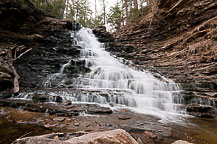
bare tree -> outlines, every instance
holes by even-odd
[[[106,23],[106,7],[105,0],[102,0],[103,10],[103,16],[104,26]]]
[[[137,9],[138,9],[138,4],[137,0],[133,0],[134,4],[134,8]]]
[[[128,9],[128,2],[129,1],[125,0],[125,5],[126,17],[126,24],[130,23],[129,22],[129,18]]]
[[[97,16],[97,0],[95,0],[95,19]]]

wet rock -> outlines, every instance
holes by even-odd
[[[132,118],[128,117],[120,117],[117,119],[124,120],[128,120]]]
[[[60,116],[70,116],[74,115],[76,116],[80,114],[75,110],[69,111],[68,108],[64,107],[61,106],[63,105],[59,105],[50,103],[36,103],[32,101],[13,100],[0,100],[0,106],[6,106],[14,108],[21,108],[25,110],[37,112],[47,113],[52,114],[56,114]]]
[[[104,107],[97,105],[90,105],[87,110],[87,113],[90,114],[111,114],[113,112],[110,108]]]
[[[74,23],[69,19],[62,19],[61,22],[64,28],[71,30],[74,30],[75,26],[74,28]],[[82,28],[78,26],[76,27],[78,31],[79,30]]]
[[[84,135],[80,137],[73,138],[66,141],[64,142],[67,142],[75,144],[83,143],[84,144],[92,143],[103,144],[109,144],[113,143],[118,144],[138,144],[127,132],[121,129],[116,129],[118,130],[114,130],[102,132],[98,132]]]
[[[192,115],[199,117],[208,118],[213,118],[217,116],[217,114],[216,109],[210,106],[204,105],[188,105],[187,108],[187,112]]]
[[[80,30],[82,27],[82,25],[78,23],[74,22],[72,23],[71,24],[71,30],[75,32]]]
[[[12,95],[11,91],[2,91],[4,92],[0,92],[0,98],[5,98],[3,99],[7,98],[10,98]]]
[[[65,117],[57,117],[52,120],[62,122],[65,120]]]
[[[36,102],[48,102],[49,101],[49,97],[47,95],[43,95],[37,94],[38,95],[34,95],[32,98],[33,101]]]
[[[145,131],[144,133],[150,138],[153,139],[157,138],[157,134],[156,136],[153,132],[149,131]]]
[[[180,140],[174,142],[171,144],[192,144],[194,143],[190,143],[186,141]]]
[[[77,126],[81,125],[79,124],[81,123],[75,123],[72,125]]]
[[[72,101],[68,100],[63,103],[65,104],[63,105],[68,106],[72,104]]]
[[[33,101],[36,102],[56,102],[61,103],[63,101],[62,97],[58,96],[52,96],[41,94],[35,94],[32,98]]]
[[[55,96],[54,98],[54,102],[59,102],[59,103],[63,102],[63,100],[61,96]]]
[[[63,116],[77,116],[81,113],[90,114],[110,114],[113,112],[110,108],[99,106],[101,105],[93,104],[74,104],[67,106],[65,106],[61,103],[54,103],[56,104],[50,103],[41,103],[30,101],[14,100],[4,99],[0,99],[0,106],[6,106],[14,108],[21,108],[25,110],[36,112],[40,112],[44,113],[55,114],[58,116],[62,117]]]
[[[115,103],[111,102],[108,104],[112,107],[116,106],[115,105]]]
[[[81,48],[72,46],[72,42],[73,40],[71,37],[69,32],[65,32],[67,33],[61,34],[52,38],[46,39],[44,43],[41,43],[39,47],[31,51],[24,56],[18,59],[14,64],[16,69],[20,76],[20,86],[23,87],[37,87],[44,86],[44,82],[48,75],[55,73],[59,73],[61,66],[69,61],[69,59],[76,58],[78,55],[79,57],[80,49]],[[84,67],[84,65],[76,64],[78,65],[70,65],[72,66],[68,68],[63,72],[66,72],[67,76],[73,77],[77,77],[79,73],[84,73],[87,71]],[[57,86],[62,77],[57,77],[57,78],[51,81],[49,85],[50,87],[54,87]]]

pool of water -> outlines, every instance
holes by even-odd
[[[3,115],[0,115],[0,144],[9,144],[15,141],[16,139],[26,135],[27,136],[33,136],[46,134],[51,133],[51,130],[46,128],[42,126],[39,126],[35,124],[19,124],[14,121],[6,119]]]
[[[177,136],[178,137],[181,139],[183,139],[196,144],[217,144],[217,119],[208,119],[192,117],[193,118],[188,118],[186,121],[186,125],[184,126],[175,126],[174,129],[176,130]]]

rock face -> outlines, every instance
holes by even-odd
[[[216,9],[217,3],[215,0],[206,1],[208,0],[197,1],[191,0],[182,0],[181,2],[170,0],[164,0],[159,3],[159,9],[154,14],[150,11],[136,23],[131,23],[116,33],[116,38],[118,38],[121,43],[129,44],[133,45],[136,51],[133,53],[126,53],[126,57],[131,55],[130,59],[139,61],[147,66],[154,66],[159,68],[164,75],[175,80],[178,82],[190,82],[194,81],[201,82],[217,82],[216,60],[215,57],[217,57],[216,40],[216,17],[217,13]],[[194,5],[190,10],[189,5]],[[152,25],[150,22],[153,17]]]
[[[202,105],[189,105],[187,108],[187,112],[192,115],[199,117],[210,118],[217,117],[217,110],[214,108],[210,106]]]
[[[75,144],[91,144],[89,143],[96,144],[112,144],[110,143],[117,144],[138,144],[127,132],[121,129],[117,129],[117,130],[108,131],[104,132],[98,132],[84,135],[80,137],[73,138],[66,141],[64,142],[67,142]]]
[[[72,29],[72,23],[70,20],[66,19],[59,20],[46,16],[38,9],[28,0],[23,1],[15,0],[1,0],[0,5],[0,17],[1,21],[0,26],[0,79],[0,90],[15,87],[15,81],[18,87],[18,80],[20,77],[22,82],[25,77],[33,77],[30,73],[24,71],[27,67],[33,71],[37,69],[36,67],[29,66],[33,64],[41,64],[42,56],[45,61],[45,57],[48,58],[47,52],[52,51],[51,48],[44,49],[43,44],[47,44],[51,45],[59,42],[57,36],[67,30]],[[26,64],[24,69],[22,65],[25,61],[19,59],[28,53],[31,52],[32,61]],[[16,72],[16,68],[12,67],[15,62],[23,69]],[[44,70],[40,70],[40,72],[44,73],[48,67],[48,69],[52,66],[47,66]],[[36,82],[33,86],[30,82],[29,86],[31,87],[37,85]],[[58,66],[53,65],[53,69],[58,68]],[[19,73],[20,71],[24,72],[25,76]],[[76,49],[74,52],[72,49],[71,53],[76,54]],[[14,90],[19,91],[19,87]],[[17,60],[21,60],[18,63]],[[47,59],[47,61],[52,62]]]
[[[93,29],[93,33],[97,36],[99,41],[102,42],[107,42],[105,43],[111,42],[115,41],[114,40],[113,36],[108,32],[106,31],[106,27],[104,26],[98,26]]]
[[[162,0],[158,2],[158,9],[150,8],[139,21],[130,23],[119,31],[115,33],[115,37],[117,38],[119,43],[126,45],[130,45],[133,47],[133,51],[126,51],[124,48],[121,52],[123,57],[143,66],[148,67],[154,66],[163,75],[174,80],[175,82],[183,84],[188,84],[195,86],[192,90],[198,92],[205,91],[208,93],[216,93],[217,77],[217,63],[216,59],[217,55],[217,31],[216,27],[217,19],[217,0],[202,0],[198,1],[192,0],[183,0],[179,1],[173,0]],[[204,93],[203,94],[198,96],[209,96]],[[188,8],[190,4],[192,7]],[[117,51],[121,51],[118,48]]]

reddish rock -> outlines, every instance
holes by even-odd
[[[153,139],[157,138],[157,134],[156,136],[153,132],[149,131],[145,131],[144,133],[150,138]]]
[[[174,142],[171,144],[192,144],[194,143],[190,143],[186,141],[180,140]]]
[[[75,144],[91,144],[89,143],[98,144],[112,144],[110,143],[119,144],[138,144],[127,132],[121,129],[117,129],[115,130],[108,131],[102,132],[98,132],[85,135],[84,135],[80,137],[73,138],[66,141],[64,142],[67,142]]]

